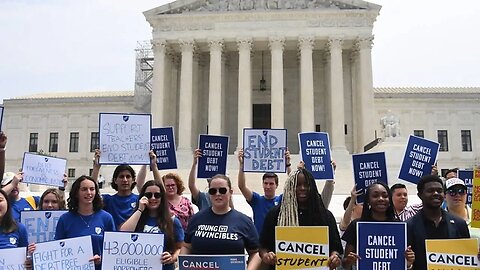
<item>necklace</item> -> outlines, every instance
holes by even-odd
[[[89,224],[91,217],[91,215],[87,220],[87,222],[83,217],[83,216],[79,214],[79,215],[81,219],[87,227],[88,229],[90,227]]]

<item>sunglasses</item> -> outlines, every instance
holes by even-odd
[[[144,195],[146,197],[149,199],[152,199],[150,198],[155,197],[157,199],[161,197],[161,193],[159,192],[145,192]]]
[[[210,188],[208,191],[209,194],[212,195],[216,195],[217,193],[217,192],[223,195],[227,193],[228,189],[224,187],[220,187],[222,188]]]
[[[466,189],[461,188],[459,189],[452,189],[447,191],[450,196],[454,196],[458,194],[460,195],[464,195],[466,193]]]

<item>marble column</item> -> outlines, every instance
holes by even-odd
[[[251,51],[253,46],[253,42],[251,38],[243,38],[237,40],[237,44],[239,53],[239,58],[238,91],[238,126],[237,130],[238,134],[237,145],[237,149],[241,148],[243,144],[243,128],[252,128],[252,79],[251,56]]]
[[[165,123],[165,90],[166,74],[165,70],[166,60],[166,40],[154,40],[152,42],[154,54],[153,83],[151,101],[151,107],[152,121],[153,127],[163,127]]]
[[[222,67],[222,58],[223,40],[220,39],[208,40],[208,44],[210,51],[210,61],[209,84],[209,92],[208,115],[208,133],[215,135],[222,135]]]
[[[314,42],[314,38],[308,36],[306,37],[300,37],[298,41],[298,45],[300,52],[300,128],[301,132],[311,132],[315,131],[314,93],[313,78],[313,61],[312,57]]]
[[[193,78],[193,64],[194,40],[180,40],[181,56],[180,94],[179,107],[179,124],[178,149],[190,151],[192,150],[191,140],[192,136],[192,114]]]
[[[271,51],[271,69],[272,67],[271,76],[271,128],[284,128],[284,93],[283,70],[283,52],[285,41],[284,37],[271,37],[269,40],[269,47]]]

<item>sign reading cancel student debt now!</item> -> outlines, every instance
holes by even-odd
[[[99,113],[99,126],[100,146],[101,154],[99,164],[133,164],[138,165],[151,163],[149,156],[151,133],[151,114],[131,114],[109,113]]]
[[[64,187],[63,179],[66,168],[67,163],[66,159],[52,157],[41,155],[34,154],[30,153],[24,153],[22,168],[24,174],[23,177],[23,183],[29,183],[43,185],[55,186]]]
[[[480,266],[478,258],[478,239],[474,238],[472,239],[459,239],[437,240],[426,240],[426,250],[427,266],[428,270],[453,270],[451,269],[460,270],[476,270],[480,269]]]
[[[305,164],[305,168],[310,171],[313,175],[315,179],[319,179],[323,180],[328,179],[334,179],[334,173],[333,168],[331,164],[331,154],[328,133],[320,132],[310,132],[306,133],[299,133],[298,136],[301,156],[303,161]]]
[[[278,270],[305,269],[320,269],[325,270],[329,269],[328,265],[329,251],[329,235],[327,226],[313,226],[291,227],[284,227],[278,226],[275,228],[276,232],[276,255],[277,259],[276,268]]]
[[[227,136],[206,135],[200,134],[199,139],[198,148],[201,149],[202,153],[201,157],[198,159],[197,174],[197,178],[210,178],[218,174],[226,174],[226,168],[228,153],[229,137]]]
[[[157,166],[159,170],[175,169],[177,168],[177,164],[175,148],[175,143],[174,136],[173,127],[166,127],[164,128],[153,128],[151,131],[151,149],[155,152],[157,159]]]
[[[179,270],[208,270],[217,269],[240,270],[246,270],[246,262],[245,255],[179,255]]]
[[[387,170],[386,163],[385,152],[377,152],[379,153],[374,153],[356,154],[352,155],[354,178],[357,190],[362,190],[366,193],[366,187],[374,183],[378,182],[382,182],[388,184]],[[357,197],[357,202],[362,203],[364,199],[364,195],[362,195]]]
[[[285,154],[287,147],[287,129],[244,129],[243,138],[244,160],[243,172],[286,172]]]
[[[439,143],[422,138],[410,135],[399,174],[398,178],[403,180],[417,184],[422,176],[426,175],[431,174],[432,166],[435,164],[440,144]]]

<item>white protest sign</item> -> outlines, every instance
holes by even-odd
[[[162,270],[162,265],[160,259],[164,249],[164,235],[159,233],[141,233],[133,232],[129,233],[125,232],[105,232],[104,236],[104,240],[102,260],[102,269],[151,269]]]
[[[243,136],[244,164],[243,172],[286,172],[285,155],[287,147],[286,143],[287,141],[287,129],[249,129],[245,128]]]
[[[64,174],[66,170],[67,160],[65,159],[34,154],[25,152],[22,166],[23,176],[23,182],[42,185],[55,186],[63,187],[64,186],[63,182]]]
[[[32,256],[33,264],[35,270],[42,270],[46,269],[51,270],[76,269],[87,270],[94,270],[95,268],[93,261],[89,261],[93,256],[91,236],[82,236],[84,237],[79,237],[41,243],[36,243],[36,249]]]
[[[56,226],[61,215],[69,211],[65,210],[58,210],[54,211],[21,211],[21,223],[25,225],[28,235],[29,243],[39,243],[54,240]]]
[[[101,154],[99,164],[134,164],[138,165],[150,163],[149,152],[151,148],[150,144],[151,128],[151,114],[130,114],[108,113],[100,113],[99,118],[99,126],[100,146]]]
[[[16,248],[0,249],[0,269],[3,270],[3,269],[7,270],[12,269],[12,270],[21,269],[25,269],[24,265],[26,258],[26,247],[19,247],[21,248]]]

